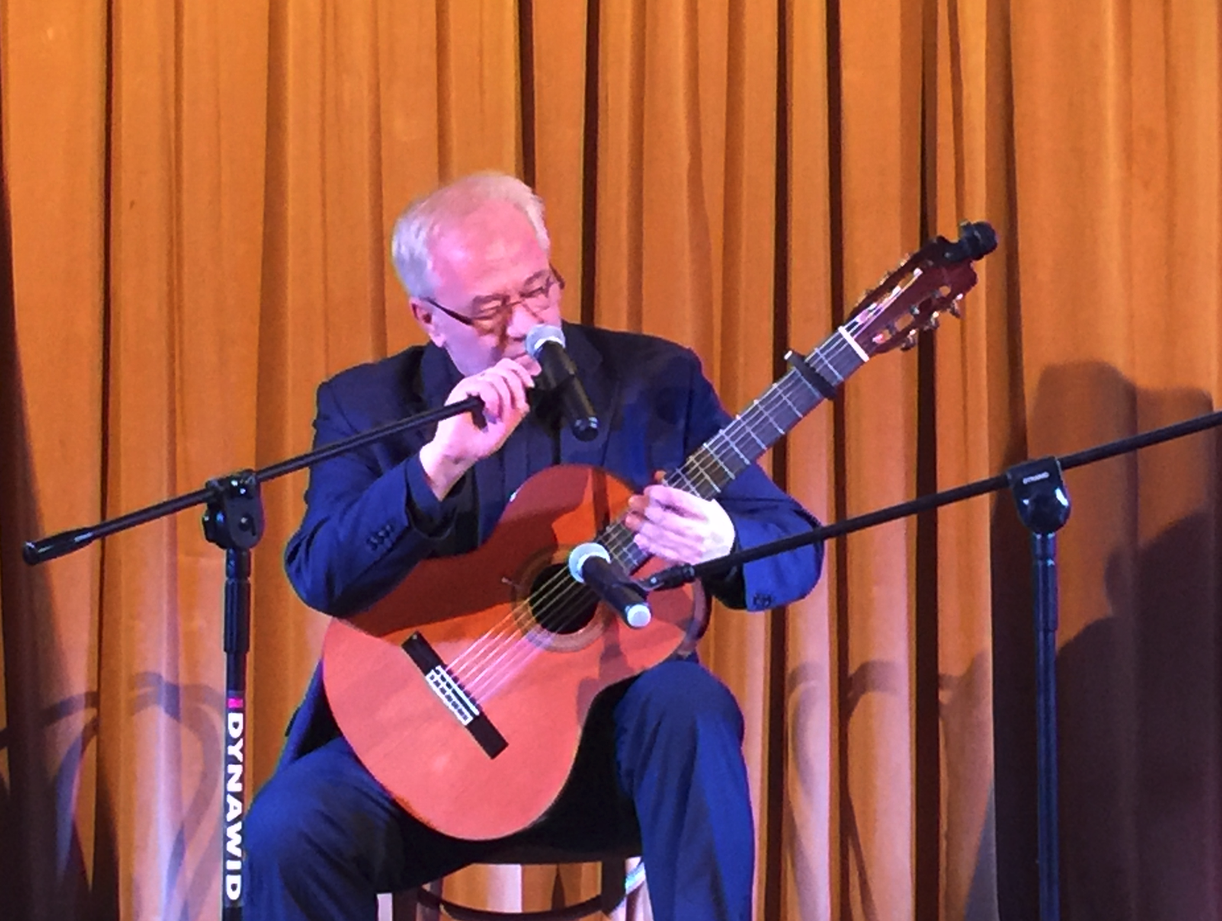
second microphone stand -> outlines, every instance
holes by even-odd
[[[745,563],[1007,488],[1011,491],[1020,518],[1031,534],[1033,594],[1032,602],[1036,652],[1037,829],[1038,837],[1039,921],[1058,921],[1060,914],[1059,875],[1056,660],[1056,633],[1058,626],[1058,592],[1056,533],[1070,516],[1070,500],[1062,478],[1063,471],[1222,425],[1222,412],[1216,412],[1058,458],[1051,456],[1021,463],[1000,474],[698,564],[684,564],[661,570],[638,583],[645,591],[672,588],[703,578],[721,575]]]
[[[210,480],[204,488],[88,527],[77,528],[24,544],[23,559],[32,566],[71,553],[103,537],[201,504],[207,507],[201,520],[206,539],[226,552],[226,579],[223,595],[223,646],[226,664],[225,714],[223,732],[224,761],[221,796],[224,833],[221,837],[222,921],[241,921],[243,907],[242,874],[244,860],[243,823],[245,812],[245,725],[247,662],[250,632],[252,551],[262,537],[264,518],[260,484],[384,438],[466,412],[480,413],[484,403],[477,396],[384,425],[258,470],[244,470]]]

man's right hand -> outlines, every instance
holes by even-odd
[[[461,380],[447,397],[446,406],[475,395],[484,401],[484,408],[481,421],[472,413],[463,413],[441,421],[432,440],[421,449],[419,456],[425,476],[433,493],[439,500],[444,498],[470,467],[499,450],[529,411],[526,393],[534,384],[533,378],[541,369],[533,358],[524,355],[518,359],[504,358],[491,367]]]

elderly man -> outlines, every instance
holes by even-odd
[[[533,475],[556,464],[580,462],[604,468],[635,490],[622,519],[639,550],[671,562],[698,562],[810,528],[816,522],[752,464],[711,500],[657,481],[657,471],[673,470],[730,421],[692,352],[658,338],[563,324],[568,353],[602,425],[595,441],[573,439],[549,400],[539,398],[540,367],[526,349],[527,334],[540,323],[561,326],[562,278],[552,265],[542,203],[530,189],[512,176],[481,174],[454,181],[408,207],[394,229],[391,254],[428,344],[342,373],[318,388],[315,426],[318,445],[415,413],[477,395],[485,408],[323,463],[312,471],[304,520],[285,551],[286,574],[307,605],[340,618],[369,608],[428,559],[471,552],[490,536],[513,493]],[[253,919],[373,919],[377,892],[407,888],[444,875],[514,841],[597,847],[639,837],[657,921],[746,921],[751,915],[754,832],[743,756],[741,713],[728,689],[691,656],[677,655],[605,690],[593,701],[572,772],[557,801],[536,824],[494,842],[451,838],[411,817],[365,768],[335,724],[317,673],[292,724],[282,763],[254,801],[247,823],[246,907]],[[800,598],[812,589],[822,561],[818,548],[805,548],[748,564],[705,587],[729,606],[764,609]]]

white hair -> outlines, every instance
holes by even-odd
[[[504,201],[518,208],[530,223],[538,241],[545,253],[550,253],[550,242],[544,219],[544,203],[533,190],[518,178],[498,172],[481,172],[459,178],[412,202],[397,219],[391,235],[391,258],[399,278],[405,289],[413,296],[429,296],[435,288],[432,247],[438,235],[456,221],[470,214],[481,205],[489,201]]]

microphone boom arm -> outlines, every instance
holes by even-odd
[[[209,485],[205,488],[148,506],[87,527],[71,529],[36,540],[27,541],[23,547],[23,560],[31,566],[66,555],[108,535],[211,501],[216,494],[215,481],[209,481]],[[485,407],[481,398],[473,396],[460,401],[398,420],[254,471],[241,471],[239,475],[252,478],[258,484],[345,453],[353,449],[407,430],[467,412],[479,412]]]
[[[1009,487],[1011,481],[1008,473],[1003,473],[844,520],[697,564],[680,564],[660,570],[639,583],[648,591],[674,588],[708,576],[721,575],[742,564],[960,501]],[[1222,425],[1222,410],[1067,455],[1059,459],[1061,470],[1067,470],[1124,453]]]

